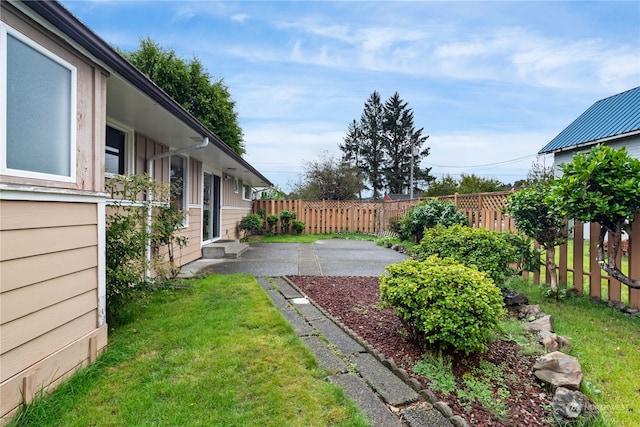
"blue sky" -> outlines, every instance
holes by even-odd
[[[240,124],[244,130],[248,161],[281,189],[289,192],[291,184],[298,181],[305,162],[317,160],[324,152],[337,156],[349,123],[360,118],[366,98],[376,89],[386,101],[396,90],[414,112],[415,127],[423,127],[431,153],[421,164],[433,167],[433,175],[470,173],[511,183],[525,177],[539,150],[597,100],[640,85],[640,1],[538,1],[532,2],[510,1],[296,1],[61,1],[67,8],[110,44],[126,51],[137,49],[140,38],[148,37],[186,59],[197,56],[215,79],[223,78],[237,106]]]

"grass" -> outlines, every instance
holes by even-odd
[[[590,301],[588,297],[579,297],[560,300],[544,297],[545,286],[532,285],[521,279],[516,279],[508,283],[508,287],[528,296],[530,304],[539,304],[543,312],[553,316],[556,333],[568,337],[572,343],[573,349],[565,352],[576,357],[580,362],[584,376],[581,391],[591,398],[602,412],[607,425],[618,426],[640,426],[640,383],[638,379],[640,371],[640,318],[626,315],[608,307],[604,304]]]
[[[12,426],[77,426],[100,425],[155,426],[365,426],[368,421],[339,388],[323,380],[323,373],[312,356],[271,302],[252,276],[244,275],[207,276],[190,282],[191,289],[158,292],[149,299],[144,307],[137,307],[136,320],[111,332],[109,346],[93,365],[80,371],[49,396],[37,399],[12,421]]]

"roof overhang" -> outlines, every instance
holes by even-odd
[[[107,85],[107,118],[129,127],[173,149],[178,149],[191,146],[207,137],[211,142],[207,147],[189,153],[190,156],[202,162],[206,170],[226,172],[238,177],[245,183],[257,188],[273,186],[271,182],[235,152],[180,105],[124,58],[114,49],[79,20],[57,1],[24,1],[23,3],[60,31],[68,42],[98,63],[110,73]]]
[[[630,132],[616,135],[608,137],[595,140],[582,142],[574,145],[569,146],[551,150],[542,150],[537,153],[539,154],[553,154],[571,151],[576,151],[586,147],[597,145],[603,143],[607,143],[624,139],[635,136],[640,135],[640,129]]]

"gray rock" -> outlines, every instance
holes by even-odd
[[[624,302],[618,301],[609,301],[607,305],[608,305],[608,307],[614,308],[622,311],[626,309],[626,306]]]
[[[544,314],[541,310],[539,305],[526,305],[517,308],[517,314],[519,319],[531,319],[538,318],[544,316]]]
[[[550,352],[556,351],[560,348],[565,348],[563,347],[572,348],[571,344],[568,338],[556,334],[546,330],[541,330],[539,333],[539,342]]]
[[[453,416],[453,412],[449,406],[446,402],[439,401],[434,404],[433,403],[434,408],[441,412],[445,417],[449,418]]]
[[[516,306],[521,305],[528,304],[528,298],[523,294],[513,291],[507,290],[503,290],[503,296],[504,302],[506,306]]]
[[[598,412],[596,407],[585,395],[578,391],[573,391],[563,387],[559,387],[556,391],[551,404],[552,411],[556,419],[567,421],[573,421],[580,417],[587,419],[595,418]]]
[[[551,315],[547,315],[538,319],[524,324],[523,327],[526,330],[533,332],[539,332],[545,330],[550,332],[554,332],[553,321]]]
[[[536,377],[542,381],[552,385],[554,389],[558,387],[565,387],[572,390],[578,390],[580,386],[583,376],[579,362],[575,357],[567,355],[561,352],[556,351],[540,357],[533,367],[533,372]]]

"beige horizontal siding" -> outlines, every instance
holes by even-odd
[[[65,324],[18,347],[1,355],[2,359],[0,366],[0,381],[4,381],[59,350],[90,332],[96,329],[96,314],[94,310]]]
[[[9,291],[56,278],[72,274],[76,272],[97,267],[97,246],[74,249],[50,254],[44,254],[31,257],[10,260],[2,262],[0,270],[0,292],[4,293]],[[97,286],[95,282],[92,286]]]
[[[46,392],[57,386],[59,382],[70,376],[79,367],[85,366],[107,346],[107,327],[106,325],[85,335],[33,365],[19,375],[14,376],[0,383],[0,414],[9,414],[17,408],[24,397],[29,402],[34,395],[41,391]],[[28,379],[29,386],[27,390],[23,390],[24,379]],[[96,353],[92,355],[92,349],[96,349]],[[93,346],[89,340],[94,340]]]
[[[7,323],[0,324],[0,354],[6,353],[17,347],[41,336],[89,312],[97,310],[97,291],[93,288],[92,290],[37,311]]]
[[[93,268],[66,275],[29,286],[2,293],[2,297],[0,301],[0,324],[4,324],[28,315],[77,296],[95,290],[95,282],[97,274],[97,269]],[[0,347],[0,350],[4,351],[4,347]]]
[[[42,229],[10,230],[2,232],[0,246],[0,261],[29,257],[36,255],[58,252],[82,247],[97,246],[97,225],[81,225],[79,226],[42,228]]]
[[[95,204],[81,203],[49,202],[38,202],[37,207],[31,202],[0,200],[0,210],[2,213],[2,220],[0,223],[0,230],[40,229],[41,228],[71,226],[97,224],[97,209]]]

